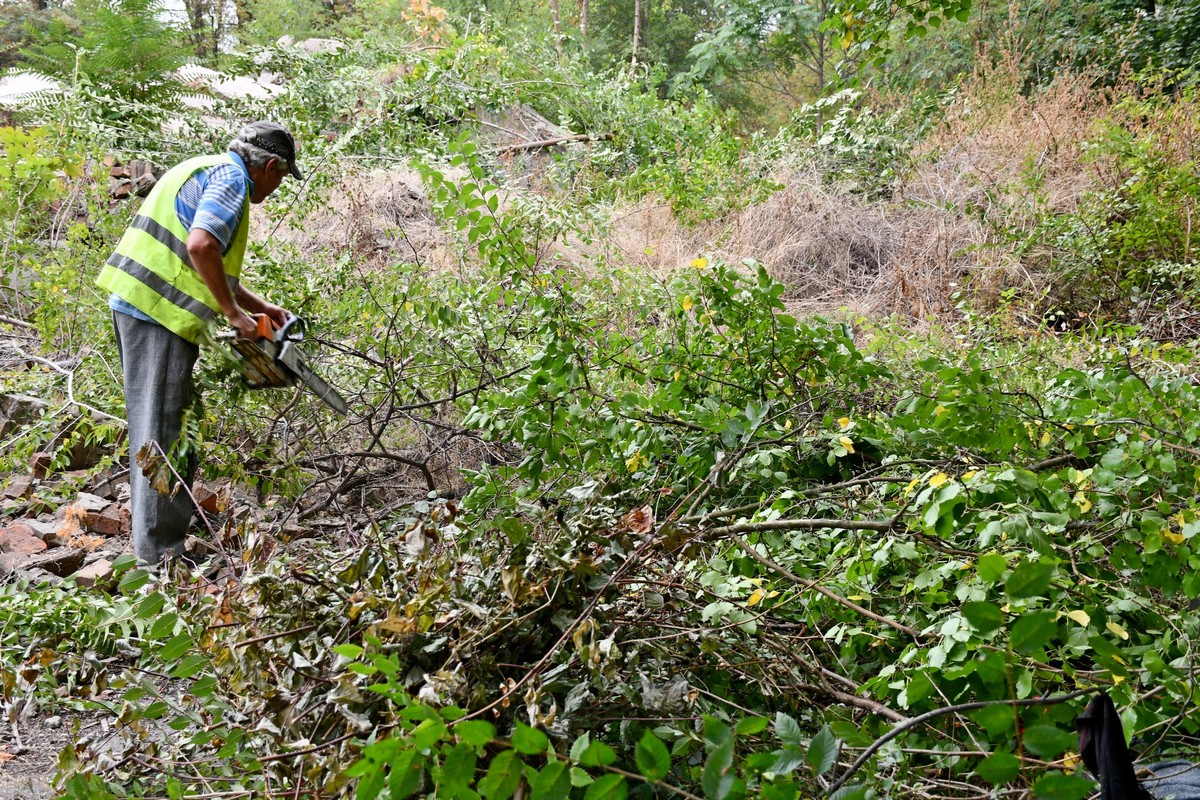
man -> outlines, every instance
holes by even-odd
[[[166,172],[151,191],[100,274],[98,285],[109,293],[123,373],[128,427],[133,544],[136,555],[145,564],[156,565],[166,558],[180,557],[193,509],[187,491],[161,496],[151,485],[136,461],[136,453],[151,439],[167,453],[179,437],[184,412],[191,400],[193,368],[199,353],[199,344],[213,325],[229,324],[243,338],[256,338],[255,314],[264,314],[281,326],[290,315],[282,308],[264,300],[239,283],[249,226],[249,203],[259,204],[277,189],[286,174],[300,180],[293,136],[276,122],[258,121],[244,127],[224,154],[189,159]],[[190,486],[195,463],[180,473]]]

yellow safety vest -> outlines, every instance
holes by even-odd
[[[186,181],[199,171],[216,165],[233,163],[233,157],[228,154],[192,158],[167,171],[157,183],[138,211],[97,280],[97,285],[135,307],[163,326],[192,343],[199,343],[211,323],[221,312],[216,300],[191,262],[186,246],[188,232],[180,222],[175,205],[176,197]],[[241,270],[249,229],[249,197],[247,193],[238,227],[223,258],[223,265],[232,290],[236,289]]]

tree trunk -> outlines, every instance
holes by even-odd
[[[634,0],[634,13],[631,62],[631,69],[636,68],[638,60],[638,53],[640,45],[641,36],[642,6],[642,0]]]
[[[561,60],[562,54],[562,28],[559,4],[559,0],[550,0],[550,6],[552,17],[556,52]]]
[[[579,0],[579,11],[580,17],[579,24],[581,40],[581,47],[585,53],[588,48],[588,35],[590,8],[590,0]]]

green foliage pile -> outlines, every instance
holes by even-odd
[[[230,104],[225,111],[280,119],[297,131],[310,164],[417,162],[434,212],[453,235],[462,270],[434,271],[400,253],[392,269],[366,272],[345,254],[254,252],[246,279],[314,322],[324,344],[321,370],[352,397],[353,420],[341,425],[306,396],[244,392],[218,357],[204,364],[210,401],[196,421],[204,468],[249,492],[207,536],[239,573],[215,584],[178,574],[157,579],[124,558],[107,586],[5,584],[0,590],[0,695],[6,703],[69,707],[111,719],[111,738],[77,742],[62,755],[61,790],[66,798],[227,796],[478,797],[947,797],[997,792],[1055,800],[1086,797],[1094,784],[1075,769],[1073,720],[1094,688],[1107,687],[1157,758],[1188,747],[1198,734],[1193,702],[1200,418],[1193,351],[1129,327],[1098,327],[1061,337],[961,308],[957,324],[918,335],[886,320],[796,318],[782,301],[787,289],[758,265],[700,256],[662,277],[560,255],[564,240],[592,241],[603,202],[658,194],[691,219],[718,218],[769,188],[762,167],[790,143],[815,140],[834,168],[830,177],[884,202],[906,167],[906,125],[861,112],[861,95],[844,95],[805,111],[769,145],[747,157],[714,104],[668,102],[624,76],[565,58],[548,63],[477,32],[426,51],[395,44],[312,57],[274,47],[264,52],[290,76],[286,95],[272,105]],[[86,438],[118,458],[120,403],[104,303],[90,282],[129,213],[104,213],[94,185],[61,181],[78,173],[73,152],[114,145],[104,116],[75,93],[76,128],[5,130],[0,209],[30,273],[3,310],[22,324],[21,365],[4,371],[4,389],[55,398],[50,412],[6,443],[5,466],[16,471],[31,448]],[[1192,274],[1185,221],[1196,192],[1184,96],[1141,98],[1093,149],[1111,182],[1076,209],[1006,233],[1030,255],[1052,242],[1075,294],[1054,294],[1055,308],[1136,304]],[[469,137],[475,113],[525,103],[568,129],[614,136],[553,158],[544,195],[520,191]],[[159,142],[166,103],[141,101],[155,112],[130,120],[123,152],[186,153],[220,145],[219,131]],[[41,242],[66,200],[79,195],[89,220]],[[324,201],[319,182],[275,202],[275,210],[308,209]],[[1168,130],[1182,137],[1165,152],[1150,133]]]

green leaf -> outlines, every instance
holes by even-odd
[[[984,780],[993,785],[999,785],[1009,782],[1018,774],[1020,767],[1020,761],[1014,754],[1002,752],[994,753],[983,760],[977,768],[977,774]]]
[[[1016,568],[1008,580],[1005,589],[1008,596],[1016,599],[1043,596],[1050,584],[1051,578],[1056,568],[1054,564],[1047,561],[1025,562]]]
[[[356,659],[365,651],[361,646],[350,644],[342,644],[331,647],[331,650],[335,653],[351,660]]]
[[[1052,758],[1071,748],[1078,741],[1077,734],[1049,725],[1042,724],[1027,727],[1022,734],[1022,743],[1024,747],[1036,755],[1047,759]]]
[[[628,791],[624,776],[616,774],[608,774],[599,778],[588,786],[585,795],[585,800],[624,800]]]
[[[800,727],[796,720],[783,712],[777,712],[775,720],[775,724],[776,734],[783,743],[795,747],[804,747],[803,735]]]
[[[1033,789],[1034,795],[1041,800],[1081,800],[1091,794],[1096,785],[1093,781],[1077,775],[1069,775],[1059,772],[1048,772],[1040,777],[1034,784]]]
[[[671,764],[671,759],[669,751],[663,742],[649,730],[645,730],[636,747],[635,754],[637,766],[642,775],[651,780],[661,780],[668,774]]]
[[[545,753],[549,746],[548,737],[542,732],[520,722],[517,722],[512,738],[512,745],[521,754],[536,754]]]
[[[1010,635],[1010,644],[1016,652],[1023,654],[1029,654],[1042,648],[1057,632],[1054,613],[1049,611],[1038,611],[1023,615],[1012,627]]]
[[[424,769],[423,758],[414,750],[409,749],[399,751],[390,763],[389,774],[389,787],[391,800],[402,800],[417,791],[420,787],[423,779]]]
[[[185,631],[178,634],[169,640],[164,644],[159,652],[159,657],[164,661],[169,662],[174,661],[180,657],[190,649],[194,644],[194,640],[188,632]]]
[[[1014,710],[1011,704],[995,703],[984,707],[970,713],[969,717],[991,735],[997,735],[1013,729],[1015,722]]]
[[[701,784],[705,797],[709,800],[723,800],[731,793],[734,783],[734,776],[730,771],[733,761],[733,741],[729,740],[715,748],[710,754],[704,766],[701,777]]]
[[[487,745],[495,736],[495,728],[491,723],[484,720],[469,720],[457,724],[453,728],[453,732],[463,741],[475,747],[481,747]]]
[[[371,763],[369,771],[360,779],[355,792],[355,800],[374,800],[383,788],[385,777],[382,764]]]
[[[835,763],[838,750],[838,741],[827,724],[813,738],[809,745],[806,758],[808,764],[813,770],[815,775],[820,776],[828,772]]]
[[[490,763],[486,776],[478,784],[479,793],[487,800],[507,800],[512,797],[521,780],[524,766],[514,750],[506,749],[495,756]]]
[[[976,569],[981,579],[992,584],[999,582],[1008,568],[1007,560],[1000,554],[991,553],[980,556],[976,563]]]
[[[582,751],[576,760],[585,766],[605,766],[613,764],[617,759],[617,754],[611,747],[603,742],[597,741],[589,743]]]
[[[564,800],[570,795],[571,782],[567,764],[559,759],[550,762],[530,779],[531,800]]]
[[[771,721],[769,717],[761,716],[745,717],[738,721],[734,728],[737,735],[753,735],[759,733],[767,728]]]
[[[993,603],[979,601],[965,603],[962,607],[962,614],[972,626],[982,634],[986,634],[1004,625],[1004,618],[1003,613],[999,607]]]

